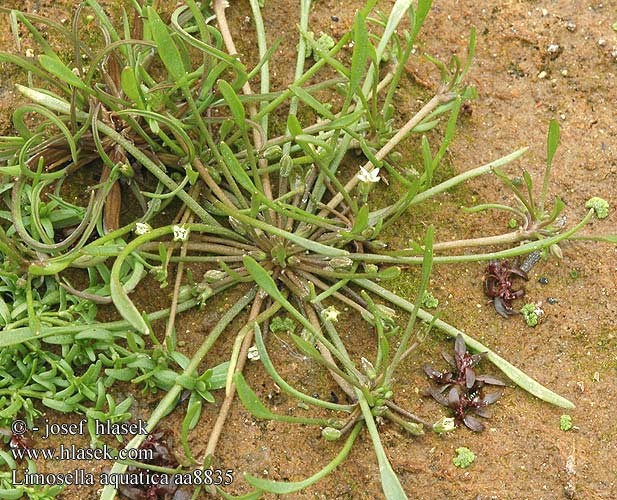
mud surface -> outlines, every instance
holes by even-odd
[[[617,248],[603,243],[570,242],[562,245],[563,260],[540,261],[526,285],[527,301],[541,302],[545,320],[532,330],[518,317],[505,320],[495,314],[482,292],[483,263],[436,266],[431,283],[441,317],[479,340],[551,389],[575,402],[573,431],[564,432],[558,427],[562,409],[552,407],[517,389],[507,388],[483,434],[475,434],[463,428],[450,435],[413,438],[387,423],[380,428],[388,455],[410,498],[488,500],[617,499],[617,380]],[[422,49],[443,59],[465,52],[470,31],[474,25],[478,34],[476,58],[467,80],[477,87],[479,97],[460,120],[457,137],[446,158],[446,168],[457,174],[528,145],[528,154],[506,170],[512,174],[526,168],[541,182],[546,151],[546,135],[549,119],[557,118],[561,126],[561,145],[556,155],[550,191],[566,200],[569,224],[582,218],[586,199],[599,195],[617,207],[617,146],[615,122],[617,95],[617,33],[610,28],[617,19],[617,3],[610,1],[486,1],[436,0],[420,37]],[[242,471],[277,480],[300,480],[314,473],[336,455],[342,444],[323,441],[318,428],[257,421],[236,401],[219,445],[217,466],[237,471],[231,493],[249,492]],[[439,197],[430,207],[410,212],[388,239],[393,247],[403,247],[432,223],[436,228],[436,241],[500,234],[506,230],[508,218],[500,213],[464,214],[459,206],[486,202],[511,203],[512,197],[494,176],[483,176]],[[346,462],[319,484],[291,497],[299,499],[382,499],[378,468],[368,434],[361,434]],[[437,420],[443,409],[420,395],[428,383],[420,368],[453,345],[443,335],[435,332],[402,368],[397,380],[396,402],[431,420]],[[272,80],[274,89],[289,84],[295,63],[296,1],[267,0],[264,14],[269,32],[284,39],[274,58]],[[329,399],[331,391],[343,398],[319,367],[300,356],[283,339],[271,338],[270,355],[284,378],[303,391]],[[409,62],[402,91],[397,93],[395,106],[402,121],[422,106],[416,96],[429,96],[437,87],[438,71],[417,56]],[[339,36],[352,21],[360,2],[317,1],[310,19],[314,31]],[[291,414],[307,414],[278,389],[257,363],[248,363],[245,378],[275,412]],[[244,18],[251,13],[247,2],[238,1],[228,10],[231,23],[242,42],[238,47],[244,60],[255,61],[254,27]],[[0,76],[0,129],[10,132],[10,111],[18,101],[11,88],[20,74],[3,64]],[[204,311],[181,315],[177,330],[188,346],[196,345],[204,334],[204,318],[217,312]],[[343,327],[355,353],[372,353],[374,341],[364,325],[346,313]],[[5,1],[3,5],[37,10],[42,14],[68,18],[76,1]],[[216,404],[208,407],[190,441],[195,457],[202,454],[223,395],[219,393]],[[452,465],[455,449],[465,445],[478,455],[474,465],[464,470]],[[617,234],[617,218],[613,212],[605,221],[592,223],[588,230]],[[233,337],[230,333],[206,362],[214,364],[228,354]],[[94,489],[66,489],[60,498],[98,498]],[[7,18],[2,16],[0,43],[4,49],[13,50]],[[168,419],[163,425],[179,436],[179,418]],[[137,302],[151,303],[150,289],[144,287]],[[411,151],[418,150],[416,137],[403,145]],[[147,414],[153,401],[143,401],[139,410]],[[108,464],[94,463],[80,466],[101,470]],[[409,298],[413,292],[402,284],[398,291]],[[417,272],[411,269],[407,281],[414,282]],[[379,2],[385,12],[391,3]],[[483,370],[495,372],[486,362]]]

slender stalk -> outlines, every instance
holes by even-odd
[[[533,242],[529,242],[510,249],[482,254],[459,255],[453,256],[433,256],[433,262],[437,264],[441,264],[484,261],[488,260],[509,258],[527,254],[533,251],[543,249],[561,241],[568,239],[586,225],[593,216],[593,209],[591,209],[584,218],[575,226],[563,233]],[[367,262],[374,262],[382,264],[422,264],[423,258],[419,256],[408,257],[377,254],[365,254],[351,253],[346,256],[356,261]]]
[[[207,444],[202,463],[209,463],[209,457],[213,456],[224,426],[236,392],[235,384],[231,383],[226,392],[226,396],[219,411]],[[252,342],[253,335],[252,334],[254,325],[258,322],[258,318],[264,299],[262,295],[258,294],[253,302],[247,323],[243,328],[247,333],[242,346],[236,365],[235,372],[237,373],[242,371],[246,362],[248,350]]]

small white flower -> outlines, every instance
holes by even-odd
[[[137,222],[134,231],[135,234],[139,236],[139,235],[143,235],[149,233],[152,229],[152,227],[147,223],[145,223]]]
[[[328,322],[336,322],[338,321],[338,317],[340,313],[334,306],[330,306],[322,311],[321,314],[324,320]]]
[[[247,355],[247,358],[252,361],[256,361],[260,360],[260,356],[258,350],[258,348],[254,345],[249,348]]]
[[[188,240],[189,230],[183,227],[178,225],[174,225],[173,228],[173,235],[174,233],[173,240],[176,241],[184,241]]]
[[[380,179],[379,174],[380,168],[374,168],[370,171],[361,166],[360,171],[357,175],[358,179],[363,182],[368,183],[377,183]]]
[[[35,54],[33,50],[34,49],[28,48],[25,52],[25,56],[28,58],[34,58]]]

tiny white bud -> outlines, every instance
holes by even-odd
[[[152,229],[152,227],[147,223],[145,223],[137,222],[135,227],[134,232],[137,235],[143,235],[149,233]]]
[[[258,350],[258,348],[254,345],[249,348],[247,355],[247,358],[252,361],[256,361],[260,360],[260,356]]]
[[[334,306],[330,306],[322,311],[321,314],[324,320],[328,322],[336,322],[338,321],[338,317],[340,313]]]
[[[189,230],[183,227],[178,225],[174,225],[173,228],[173,240],[176,241],[184,241],[188,240]]]
[[[455,418],[443,417],[433,424],[433,430],[438,433],[450,432],[450,431],[454,430],[455,426]]]

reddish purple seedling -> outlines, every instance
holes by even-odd
[[[523,289],[513,290],[513,278],[519,277],[528,280],[527,273],[517,266],[512,266],[506,261],[501,261],[491,260],[485,271],[484,284],[484,290],[487,296],[491,297],[497,313],[506,318],[517,313],[513,309],[512,303],[515,299],[523,297],[525,293]]]
[[[484,430],[484,425],[471,414],[486,418],[490,418],[490,412],[485,408],[499,399],[502,394],[501,390],[484,395],[483,391],[484,385],[506,386],[502,381],[489,375],[476,375],[474,368],[486,353],[470,354],[467,350],[462,335],[458,335],[455,342],[454,357],[442,352],[442,357],[446,360],[452,369],[441,371],[436,370],[428,364],[424,366],[424,370],[428,377],[438,385],[428,389],[428,393],[439,403],[450,408],[453,412],[457,423],[463,423],[470,429],[476,432]],[[447,397],[443,394],[449,389]]]

